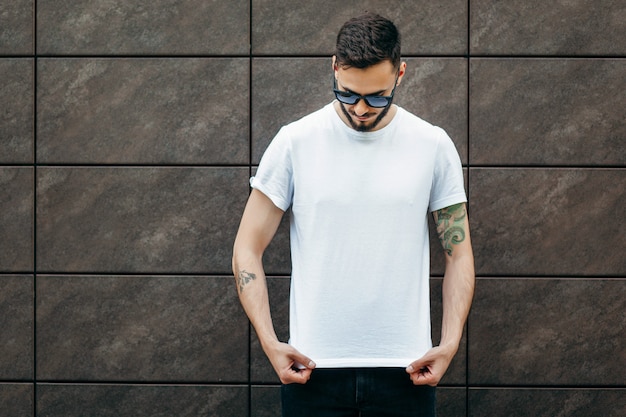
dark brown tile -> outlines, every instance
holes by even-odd
[[[623,370],[626,366],[623,335],[626,330],[624,315],[626,309],[626,279],[520,279],[504,278],[500,279],[478,279],[475,299],[469,321],[469,380],[472,385],[624,386]]]
[[[280,391],[280,386],[252,386],[251,407],[253,417],[272,417],[279,416],[281,412]],[[466,417],[466,395],[465,388],[437,387],[437,413],[439,416],[452,417]]]
[[[463,164],[467,164],[467,117],[467,60],[463,59],[439,58],[408,58],[406,74],[396,91],[395,102],[421,118],[444,129],[455,143]]]
[[[133,381],[218,382],[247,383],[248,330],[246,318],[238,303],[233,280],[223,277],[185,277],[166,276],[160,277],[138,276],[133,277],[79,276],[39,276],[37,287],[37,378],[44,380],[75,381]]]
[[[626,126],[623,122],[623,110],[626,106],[626,96],[620,93],[626,89],[626,61],[618,59],[471,59],[470,90],[470,151],[472,164],[505,165],[626,165],[626,154],[623,150],[626,133]]]
[[[38,128],[37,153],[38,163],[112,163],[240,164],[249,163],[249,62],[244,59],[223,59],[181,58],[137,59],[42,59],[38,67]]]
[[[145,386],[139,385],[82,385],[40,384],[37,391],[37,417],[82,417],[86,415],[93,417],[173,417],[222,416],[243,417],[248,416],[248,389],[244,386],[198,386],[188,385],[184,386],[162,385]]]
[[[556,416],[579,417],[599,416],[608,417],[619,417],[626,414],[626,391],[622,389],[522,389],[469,389],[470,417],[552,417]]]
[[[625,229],[624,216],[619,215],[626,204],[626,171],[619,169],[470,169],[470,207],[472,218],[472,237],[478,275],[495,275],[622,276],[626,273],[626,259],[623,255],[624,237],[619,231]]]
[[[232,246],[248,192],[248,170],[244,168],[84,168],[57,167],[38,169],[37,230],[38,270],[44,272],[86,272],[231,273]]]
[[[590,0],[547,2],[539,0],[531,0],[523,2],[505,2],[494,0],[472,0],[470,11],[470,51],[474,54],[569,55],[617,55],[626,53],[626,9],[621,1],[605,1],[600,8],[597,2]]]
[[[25,275],[21,276],[15,275],[0,275],[0,330],[0,376],[0,380],[31,380],[34,374],[33,370],[34,360],[34,325],[33,321],[34,303],[34,285],[32,276]]]
[[[331,55],[334,50],[337,33],[345,21],[366,11],[376,12],[389,18],[397,25],[402,37],[404,54],[460,54],[466,52],[467,38],[467,2],[458,0],[435,3],[422,0],[408,2],[399,0],[389,0],[383,3],[372,0],[358,1],[352,0],[337,2],[319,0],[302,3],[295,9],[289,0],[278,0],[266,1],[252,0],[252,51],[256,54],[302,54]]]
[[[268,287],[273,321],[279,340],[287,341],[289,337],[289,292],[290,280],[285,277],[268,277]],[[256,334],[252,330],[251,353],[251,378],[254,383],[279,383],[277,376],[261,347]],[[460,344],[459,350],[441,383],[445,385],[464,384],[466,380],[466,348],[467,340],[465,334]],[[437,344],[440,338],[442,314],[441,293],[441,287],[442,279],[431,279],[431,305],[433,332],[433,343]]]
[[[34,391],[33,384],[0,383],[0,409],[3,416],[12,417],[33,417],[34,401]]]
[[[33,161],[34,90],[33,85],[33,59],[11,59],[5,58],[0,60],[0,163],[29,163]]]
[[[265,272],[268,274],[290,274],[291,270],[290,241],[290,226],[289,224],[291,213],[289,209],[285,214],[274,237],[264,253],[263,260]]]
[[[0,272],[21,272],[33,270],[33,258],[34,254],[33,243],[34,184],[32,168],[24,167],[0,167],[0,218]]]
[[[166,54],[174,55],[191,54],[247,54],[249,50],[249,0],[234,0],[227,2],[209,2],[201,0],[174,2],[167,0],[154,0],[149,5],[139,0],[112,0],[104,3],[87,0],[76,0],[70,3],[62,0],[39,0],[37,4],[37,49],[40,54]]]
[[[35,2],[31,0],[4,0],[0,5],[0,54],[19,54],[24,55],[33,53],[33,13]]]
[[[461,388],[453,387],[438,387],[436,392],[437,398],[437,415],[444,417],[467,417],[466,405],[467,401],[466,389],[462,387]]]
[[[281,415],[281,407],[280,386],[251,386],[251,417],[275,417]]]
[[[252,149],[253,163],[258,163],[267,146],[282,126],[298,119],[320,108],[333,100],[332,85],[332,74],[331,57],[326,58],[295,58],[291,59],[281,58],[254,59],[252,63]]]
[[[259,58],[253,60],[252,117],[253,162],[258,163],[267,146],[282,126],[292,122],[320,108],[334,100],[332,92],[332,76],[331,57],[327,58]],[[456,145],[463,163],[467,163],[467,62],[462,59],[425,59],[407,59],[407,73],[396,93],[396,102],[415,114],[433,124],[438,125],[446,130]]]

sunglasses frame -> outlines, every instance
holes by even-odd
[[[374,108],[384,108],[390,105],[394,96],[397,85],[398,76],[397,76],[391,93],[389,96],[371,95],[367,95],[363,96],[352,92],[340,90],[337,87],[337,81],[335,77],[333,77],[333,91],[337,100],[343,104],[352,105],[356,105],[362,98],[368,106]],[[370,99],[385,99],[385,104],[380,106],[374,105],[371,104]],[[343,100],[350,99],[350,101],[355,98],[357,99],[352,103],[348,102]]]

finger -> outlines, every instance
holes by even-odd
[[[288,371],[283,373],[280,377],[281,382],[284,384],[289,384],[293,383],[304,384],[310,379],[312,373],[312,369],[305,368],[301,370],[291,369]]]
[[[311,359],[294,349],[294,353],[289,356],[293,359],[294,363],[294,366],[299,369],[314,369],[316,366],[315,362]]]

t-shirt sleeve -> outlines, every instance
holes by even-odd
[[[279,208],[285,212],[291,204],[293,196],[293,172],[290,143],[286,128],[283,127],[272,141],[266,150],[260,162],[256,175],[250,179],[250,183],[251,187],[260,191],[264,194]]]
[[[464,180],[462,167],[459,155],[452,141],[442,129],[435,156],[433,182],[431,190],[429,208],[431,212],[460,203],[467,202],[464,184]]]

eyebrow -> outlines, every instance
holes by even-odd
[[[382,90],[369,94],[364,95],[349,89],[339,83],[337,84],[347,92],[357,95],[365,97],[366,96],[378,96],[383,94],[386,90]]]

